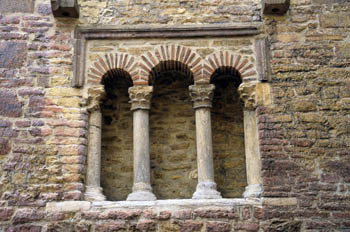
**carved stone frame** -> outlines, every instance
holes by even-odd
[[[259,24],[250,24],[248,25],[229,25],[210,27],[201,27],[189,28],[185,27],[173,28],[121,28],[107,27],[103,28],[87,27],[77,27],[75,34],[75,45],[74,76],[72,83],[72,87],[83,87],[85,80],[85,60],[86,44],[87,40],[138,38],[185,38],[218,37],[249,36],[255,36],[259,34]],[[267,43],[265,38],[257,38],[255,49],[256,53],[258,77],[254,80],[249,80],[243,81],[238,90],[244,103],[244,124],[246,159],[247,175],[248,185],[244,194],[244,198],[260,197],[262,192],[261,171],[257,125],[255,109],[260,105],[267,105],[271,103],[270,94],[270,85],[267,83],[262,83],[269,80],[269,71]],[[91,127],[89,127],[89,134],[91,131]]]

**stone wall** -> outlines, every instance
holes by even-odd
[[[50,0],[36,0],[25,6],[18,1],[18,9],[13,9],[14,3],[0,16],[0,176],[0,231],[110,231],[122,229],[133,231],[201,231],[345,231],[350,229],[349,148],[350,144],[349,125],[350,94],[349,71],[349,2],[342,0],[292,0],[290,9],[285,16],[264,16],[260,14],[261,4],[258,0],[232,1],[79,1],[81,15],[79,19],[56,19],[51,15]],[[247,210],[235,203],[233,210],[226,211],[207,208],[204,213],[195,209],[184,211],[172,209],[170,213],[157,213],[145,210],[135,213],[120,208],[115,212],[93,207],[75,207],[75,203],[67,202],[66,211],[55,208],[51,211],[46,202],[83,200],[86,160],[87,128],[87,113],[83,89],[69,87],[73,76],[73,34],[76,25],[103,24],[131,26],[157,26],[206,25],[218,23],[261,23],[259,36],[267,36],[270,42],[272,72],[270,79],[272,105],[257,107],[257,113],[263,185],[263,201],[257,210],[251,203]],[[184,46],[196,47],[203,58],[216,50],[225,49],[235,49],[241,53],[255,57],[252,46],[253,37],[215,39],[221,48],[213,47],[215,43],[200,45],[205,39],[186,39]],[[95,61],[96,55],[109,51],[108,41],[103,41],[100,48],[89,50],[88,64]],[[136,44],[133,54],[142,55],[146,46],[153,47],[167,40],[155,40]],[[111,50],[126,49],[115,41]],[[133,52],[129,45],[128,52]]]

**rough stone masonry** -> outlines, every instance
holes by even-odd
[[[53,17],[50,0],[1,0],[0,5],[0,231],[276,231],[350,231],[350,2],[345,0],[291,0],[287,12],[281,15],[263,14],[263,1],[257,0],[78,0],[79,18]],[[140,171],[148,170],[150,189],[158,201],[126,201],[134,186],[133,131],[133,119],[128,88],[134,86],[153,87],[149,113],[149,159],[142,159]],[[209,138],[201,145],[197,145],[196,122],[189,86],[197,86],[214,84],[212,107],[205,110],[207,119],[211,117],[211,131],[213,136],[211,148]],[[208,169],[211,185],[202,184],[206,190],[216,190],[224,197],[216,199],[191,199],[197,188],[198,180],[204,177],[198,170],[198,162],[204,160],[214,167]],[[88,172],[100,173],[91,186],[108,201],[88,200]],[[100,125],[91,124],[92,109],[101,112]],[[198,147],[209,149],[202,158],[198,160]],[[93,127],[102,136],[91,136]],[[150,169],[141,169],[148,160]],[[98,161],[92,163],[89,154]],[[201,95],[207,101],[211,99]]]

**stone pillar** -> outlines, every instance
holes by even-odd
[[[152,192],[152,188],[150,182],[150,163],[149,140],[149,116],[150,102],[152,94],[153,88],[152,86],[136,86],[129,88],[129,96],[131,100],[131,109],[133,112],[133,168],[134,176],[132,192],[128,196],[127,201],[143,201],[156,200],[155,196]]]
[[[90,92],[95,96],[90,96],[89,107],[88,105],[89,117],[89,130],[88,153],[87,168],[86,183],[85,200],[92,201],[103,201],[106,199],[102,192],[102,188],[100,186],[100,181],[101,159],[101,133],[102,115],[100,111],[100,98],[102,95],[101,91],[95,90]]]
[[[256,112],[255,111],[257,103],[256,100],[256,83],[252,82],[250,83],[242,83],[238,89],[240,96],[244,103],[244,125],[245,147],[246,163],[247,179],[248,185],[243,195],[246,198],[256,197],[260,197],[262,192],[261,177],[261,161],[259,151],[258,131],[257,126]]]
[[[195,110],[196,132],[197,161],[198,177],[198,182],[195,193],[193,195],[192,199],[210,199],[221,198],[221,194],[216,190],[216,184],[214,180],[214,174],[213,155],[212,142],[211,119],[211,114],[210,109],[212,106],[212,101],[213,95],[214,85],[208,84],[203,84],[199,85],[191,85],[189,88],[193,103],[193,107]]]

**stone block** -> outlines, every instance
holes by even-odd
[[[0,155],[4,155],[8,154],[8,153],[11,149],[11,147],[9,143],[8,139],[0,138]]]
[[[22,110],[22,106],[20,102],[18,101],[16,93],[12,91],[4,90],[0,90],[0,100],[1,98],[0,107],[0,115],[2,116],[13,117],[17,117],[21,116]],[[0,56],[1,58],[1,54]]]
[[[26,43],[22,42],[13,42],[7,41],[5,42],[1,42],[0,45],[0,68],[20,68],[23,64],[25,60],[27,47]]]
[[[263,12],[264,14],[277,15],[282,15],[286,13],[288,11],[290,3],[290,0],[262,0],[262,6]]]
[[[330,28],[349,27],[350,25],[350,13],[344,12],[346,13],[340,12],[338,13],[333,13],[321,14],[319,18],[320,18],[320,23],[321,27],[326,28]]]
[[[264,198],[263,201],[263,205],[276,206],[292,206],[297,205],[297,198]]]
[[[64,202],[48,202],[46,205],[46,211],[51,212],[63,211],[64,212],[74,212],[82,210],[89,210],[90,208],[91,203],[87,201],[66,201]]]
[[[79,7],[77,1],[78,0],[51,0],[51,4],[53,15],[56,17],[62,17],[79,18]]]
[[[339,58],[350,58],[350,43],[343,43],[345,44],[337,45],[336,48],[336,57]],[[350,21],[350,17],[349,15],[349,19]]]
[[[256,85],[256,101],[257,105],[262,106],[267,106],[271,104],[272,103],[271,88],[269,84],[267,83],[259,83],[257,84]]]
[[[37,210],[33,209],[25,208],[27,209],[21,209],[16,211],[15,215],[13,217],[13,224],[20,224],[30,222],[38,221],[44,218],[45,215],[41,212]]]
[[[0,3],[0,13],[7,13],[11,12],[12,13],[16,12],[27,13],[32,13],[34,9],[34,0],[1,0]]]
[[[231,224],[226,222],[208,222],[206,228],[208,232],[227,232],[231,231]]]
[[[124,222],[106,222],[108,223],[103,223],[96,225],[95,230],[97,232],[114,231],[122,231],[127,229],[127,224]]]

